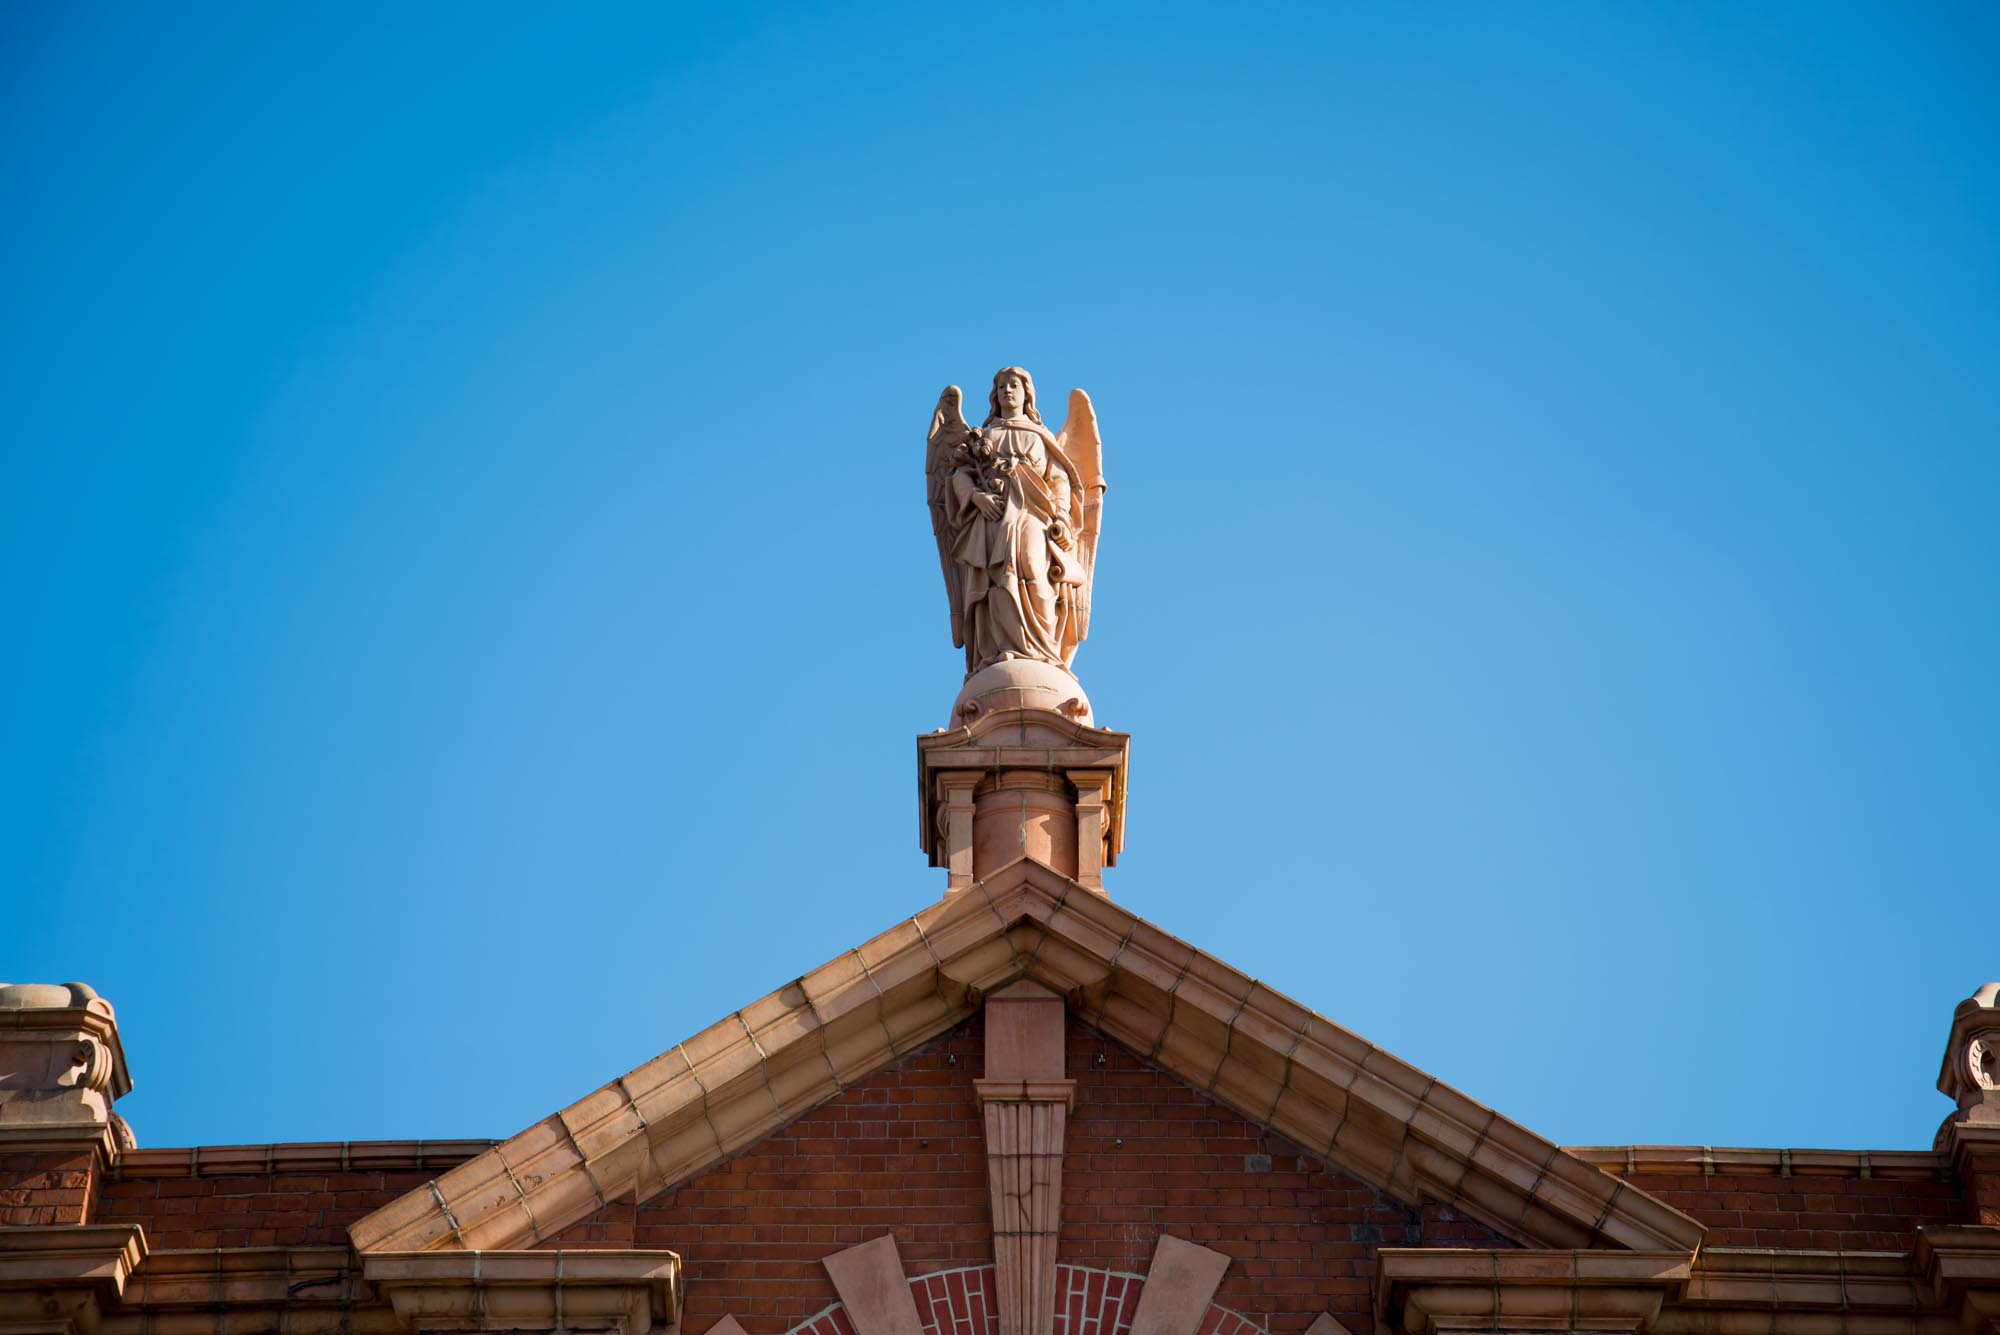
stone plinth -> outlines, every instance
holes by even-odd
[[[1121,852],[1129,735],[1095,728],[1049,708],[1017,707],[972,710],[965,725],[919,737],[920,843],[934,865],[948,869],[948,896],[1023,858],[1035,861],[1102,894],[1102,872]]]

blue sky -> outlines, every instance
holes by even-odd
[[[1966,5],[1123,6],[11,7],[0,15],[0,449],[0,978],[90,981],[117,1004],[138,1088],[124,1104],[143,1145],[510,1134],[940,895],[914,840],[912,737],[941,723],[959,681],[919,480],[922,431],[939,388],[1025,363],[1051,406],[1075,384],[1097,400],[1110,475],[1092,637],[1077,661],[1102,723],[1134,734],[1127,854],[1107,882],[1118,900],[1560,1142],[1925,1147],[1948,1105],[1932,1088],[1952,1004],[2000,971],[1990,912],[2000,881],[2000,535],[2000,17]]]

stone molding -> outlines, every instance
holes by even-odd
[[[2000,1333],[2000,1227],[1973,1226],[1920,1229],[1914,1260],[1936,1300],[1952,1311],[1964,1329],[1979,1335]]]
[[[262,1312],[275,1328],[281,1311],[288,1331],[310,1326],[305,1314],[315,1308],[336,1319],[376,1303],[376,1293],[363,1277],[359,1264],[347,1247],[304,1247],[160,1251],[152,1253],[125,1289],[123,1308],[134,1317],[144,1313],[156,1320],[168,1314],[232,1312],[245,1317]],[[395,1326],[385,1307],[377,1324],[386,1329]]]
[[[134,1271],[146,1260],[147,1250],[142,1230],[134,1225],[38,1225],[0,1228],[0,1331],[7,1335],[90,1335],[98,1329],[105,1311],[117,1303]]]
[[[1695,1250],[1706,1230],[1643,1190],[1560,1148],[1315,1013],[1153,926],[1104,896],[1033,862],[1020,862],[925,911],[747,1007],[579,1101],[353,1224],[350,1235],[359,1251],[529,1248],[630,1192],[642,1201],[753,1142],[968,1017],[986,995],[1025,978],[1063,997],[1072,1014],[1241,1113],[1401,1200],[1436,1200],[1527,1246]]]
[[[230,1330],[284,1330],[290,1335],[394,1335],[398,1332],[506,1330],[640,1335],[677,1324],[682,1306],[679,1257],[667,1251],[441,1252],[356,1256],[346,1247],[219,1249],[150,1252],[138,1225],[0,1227],[0,1333],[7,1335],[201,1335]]]
[[[1384,1249],[1378,1254],[1377,1317],[1381,1330],[1409,1335],[1462,1331],[1644,1331],[1656,1335],[1948,1335],[1986,1330],[2000,1308],[2000,1228],[1957,1227],[1921,1230],[1916,1253],[1707,1248],[1695,1256],[1673,1253],[1455,1251],[1436,1249]]]
[[[677,1327],[682,1309],[679,1255],[667,1251],[586,1250],[570,1251],[374,1253],[362,1258],[364,1278],[390,1303],[402,1325],[411,1331],[463,1331],[608,1332],[612,1335],[647,1335],[652,1329]]]
[[[1484,1251],[1385,1248],[1379,1252],[1375,1299],[1378,1327],[1410,1335],[1447,1335],[1451,1332],[1538,1331],[1641,1332],[1647,1330],[1666,1300],[1684,1290],[1691,1273],[1691,1255],[1672,1251]]]

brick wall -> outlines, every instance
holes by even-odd
[[[1880,1178],[1711,1174],[1683,1175],[1632,1173],[1625,1179],[1708,1226],[1707,1246],[1832,1250],[1909,1251],[1914,1245],[1918,1226],[1960,1222],[1964,1208],[1958,1186],[1946,1180]]]
[[[1481,1225],[1436,1206],[1414,1208],[1393,1199],[1234,1112],[1103,1035],[1072,1021],[1068,1041],[1068,1072],[1079,1088],[1066,1142],[1061,1259],[1114,1271],[1145,1273],[1159,1234],[1166,1231],[1233,1257],[1216,1303],[1258,1317],[1279,1334],[1300,1331],[1321,1311],[1330,1310],[1356,1335],[1372,1330],[1373,1253],[1378,1246],[1499,1247],[1509,1245]]]
[[[726,1312],[735,1314],[753,1335],[776,1335],[838,1299],[819,1261],[830,1253],[892,1231],[909,1272],[992,1263],[982,1125],[971,1085],[983,1062],[983,1031],[976,1019],[900,1060],[782,1128],[757,1146],[634,1208],[628,1199],[552,1240],[546,1246],[632,1246],[679,1251],[687,1286],[686,1329],[700,1332]]]
[[[435,1170],[290,1172],[194,1177],[143,1177],[104,1181],[101,1186],[95,1223],[142,1223],[152,1250],[193,1248],[346,1245],[348,1226],[365,1214],[422,1185],[436,1175]]]
[[[545,1245],[669,1247],[683,1256],[688,1296],[685,1328],[696,1333],[731,1312],[755,1335],[777,1335],[821,1311],[838,1298],[819,1261],[827,1254],[893,1230],[909,1274],[992,1264],[990,1221],[981,1127],[971,1084],[983,1067],[983,1028],[977,1017],[776,1132],[770,1139],[640,1206],[619,1203]],[[1287,1335],[1330,1306],[1357,1335],[1369,1331],[1374,1249],[1379,1245],[1505,1246],[1482,1227],[1435,1208],[1410,1208],[1309,1156],[1114,1042],[1072,1020],[1069,1035],[1069,1074],[1079,1085],[1066,1151],[1061,1260],[1080,1266],[1143,1274],[1163,1230],[1223,1251],[1235,1258],[1217,1302],[1246,1313],[1270,1314],[1269,1329]]]
[[[0,1226],[73,1225],[95,1222],[91,1208],[93,1155],[88,1149],[73,1151],[52,1151],[0,1154]]]

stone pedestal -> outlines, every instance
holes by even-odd
[[[934,865],[948,869],[948,896],[1020,859],[1032,859],[1098,893],[1103,893],[1103,871],[1121,852],[1129,735],[1091,727],[1052,709],[1011,704],[1003,708],[978,707],[964,725],[919,737],[920,843]]]
[[[9,1180],[14,1189],[0,1206],[0,1225],[85,1225],[94,1182],[131,1142],[122,1120],[112,1111],[112,1103],[132,1088],[112,1007],[85,984],[0,984],[0,1152],[22,1166]]]

